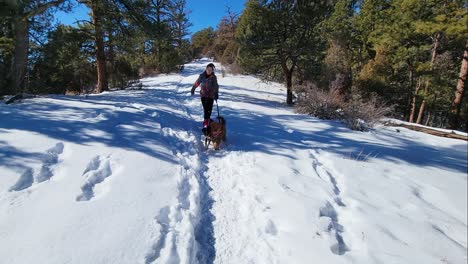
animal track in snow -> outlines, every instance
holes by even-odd
[[[30,187],[33,183],[34,179],[33,178],[33,169],[28,167],[22,174],[16,183],[10,189],[10,191],[20,191]]]
[[[331,203],[327,201],[325,205],[319,209],[319,217],[325,217],[329,218],[329,223],[327,229],[328,232],[334,233],[334,237],[336,242],[332,244],[330,248],[333,253],[337,255],[342,255],[346,253],[349,249],[346,245],[343,238],[341,234],[344,230],[344,228],[338,221],[338,215],[334,207]],[[313,163],[313,167],[319,178],[324,179],[328,178],[333,190],[334,196],[334,200],[336,205],[342,207],[346,207],[341,198],[340,194],[341,192],[338,186],[338,183],[335,176],[327,169],[311,151],[310,154]],[[316,151],[313,151],[317,154],[320,154]]]
[[[333,253],[338,255],[342,255],[349,251],[348,247],[347,247],[341,234],[344,230],[343,226],[339,224],[338,219],[338,215],[332,204],[328,201],[320,210],[319,217],[327,217],[331,220],[328,226],[328,231],[330,232],[334,232],[335,237],[336,241],[330,248]]]
[[[332,185],[334,194],[335,194],[334,200],[337,205],[342,207],[346,206],[342,200],[340,196],[341,191],[340,190],[338,186],[338,183],[335,176],[327,169],[312,152],[310,152],[310,156],[312,159],[312,165],[314,170],[318,176],[318,177],[322,179],[327,178],[324,176],[328,176],[329,181]],[[318,154],[317,150],[315,153]]]
[[[431,227],[446,239],[453,243],[456,246],[463,251],[467,252],[466,251],[466,247],[463,244],[449,236],[443,229],[435,224],[431,224]]]
[[[34,179],[36,179],[36,182],[39,183],[50,179],[53,175],[51,167],[52,166],[58,163],[59,159],[59,155],[63,153],[64,145],[61,141],[53,147],[49,148],[46,152],[42,154],[41,158],[42,164],[38,174],[34,178],[34,170],[30,167],[26,167],[25,171],[21,175],[17,182],[8,190],[11,191],[20,191],[26,189],[30,187],[34,184]]]
[[[167,205],[166,207],[161,208],[158,214],[155,218],[156,222],[160,225],[160,235],[158,239],[154,244],[150,253],[149,252],[145,258],[145,264],[153,263],[154,261],[160,257],[161,251],[165,246],[170,227],[170,218],[169,220],[170,209]]]
[[[105,157],[99,156],[95,156],[89,163],[83,174],[86,178],[85,183],[81,187],[82,193],[75,199],[78,201],[88,201],[93,198],[95,194],[94,189],[96,185],[102,182],[108,177],[112,175],[112,171],[110,163],[110,156]]]
[[[274,223],[270,218],[270,221],[269,219],[265,228],[265,232],[268,234],[273,235],[271,236],[276,236],[278,232],[278,231],[275,224]]]
[[[45,154],[43,156],[43,163],[41,168],[37,176],[36,177],[36,181],[38,182],[42,182],[50,179],[53,175],[52,171],[50,167],[58,163],[58,156],[63,153],[64,145],[62,142],[58,143],[53,147],[47,150]]]

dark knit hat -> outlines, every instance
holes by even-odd
[[[213,63],[209,63],[206,67],[212,67],[210,68],[215,69],[215,65]]]

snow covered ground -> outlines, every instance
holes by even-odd
[[[467,142],[437,137],[401,128],[381,127],[366,133],[352,131],[339,123],[297,114],[284,105],[285,89],[281,84],[265,83],[251,76],[217,76],[221,87],[219,105],[221,114],[227,120],[228,142],[220,151],[204,151],[200,130],[202,111],[199,97],[190,95],[190,87],[209,61],[201,60],[186,65],[182,73],[143,79],[144,90],[117,91],[91,96],[50,96],[25,100],[21,104],[0,105],[0,263],[212,263],[467,263]]]

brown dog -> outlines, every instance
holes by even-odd
[[[211,120],[210,124],[209,125],[208,133],[206,136],[205,141],[205,145],[208,149],[210,142],[213,142],[213,145],[215,150],[219,150],[220,145],[222,141],[226,141],[226,123],[224,118],[222,117],[217,117],[218,121]]]

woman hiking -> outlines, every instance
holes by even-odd
[[[191,90],[191,95],[193,96],[197,87],[201,86],[200,92],[201,100],[203,106],[204,114],[203,128],[202,130],[205,135],[207,134],[212,110],[214,101],[218,99],[218,91],[219,87],[216,76],[214,72],[215,67],[213,63],[209,63],[206,67],[205,71],[199,75],[198,79],[194,84]]]

